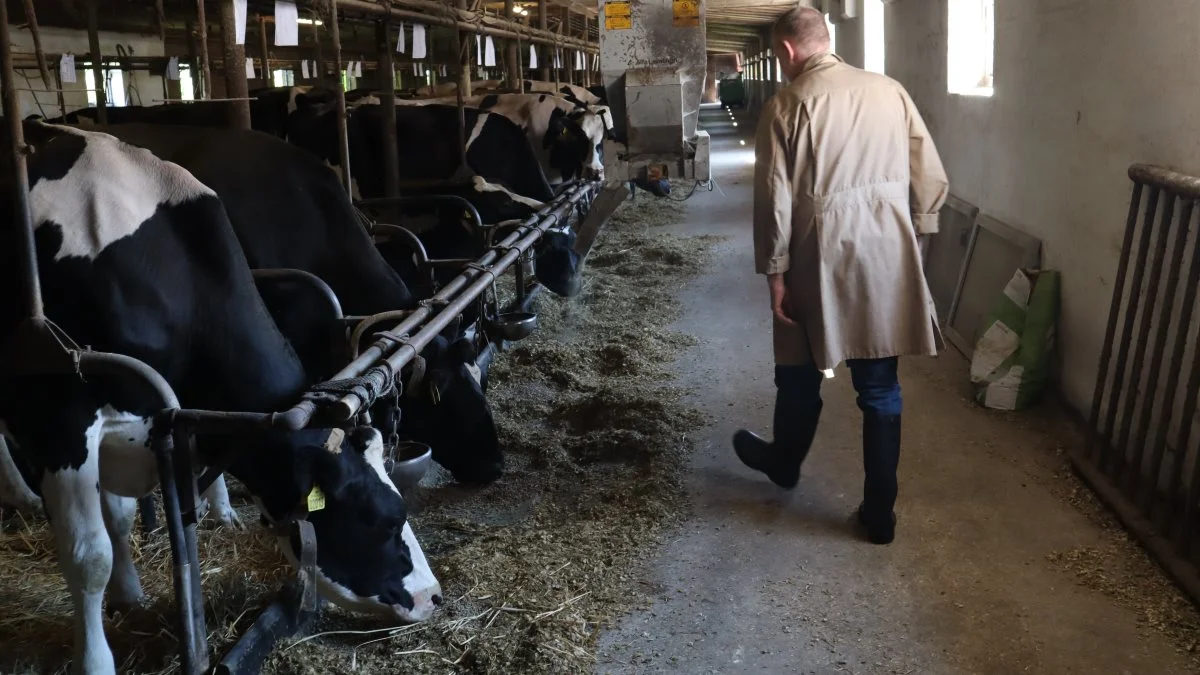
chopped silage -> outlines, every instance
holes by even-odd
[[[448,600],[431,622],[396,628],[376,620],[328,608],[316,636],[280,645],[265,666],[267,673],[409,672],[550,673],[585,671],[593,663],[598,628],[645,600],[636,581],[637,565],[652,552],[661,532],[687,512],[680,478],[693,435],[705,419],[681,402],[682,392],[670,386],[669,363],[695,339],[666,329],[679,313],[674,293],[709,262],[715,239],[676,237],[665,228],[682,220],[681,204],[644,195],[619,207],[594,246],[579,297],[568,300],[545,294],[539,300],[539,332],[497,359],[489,374],[489,396],[509,466],[500,482],[480,490],[457,487],[438,469],[409,497],[413,524]],[[45,521],[4,514],[0,533],[0,673],[66,672],[72,639],[72,607],[55,560],[53,539]],[[256,527],[257,511],[230,484],[247,530],[202,528],[199,536],[210,641],[218,657],[244,632],[290,572],[270,538]],[[122,673],[177,672],[169,550],[165,531],[134,535],[134,555],[148,598],[147,608],[107,620],[106,631]]]

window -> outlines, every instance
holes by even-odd
[[[354,77],[347,74],[347,72],[344,68],[341,75],[341,82],[344,91],[350,91],[356,88],[357,84],[357,78]]]
[[[994,29],[995,25],[994,10],[994,0],[951,0],[949,4],[948,21],[949,39],[947,53],[948,60],[947,79],[948,91],[955,94],[979,96],[992,96],[993,89]]]
[[[194,100],[194,96],[195,84],[193,80],[190,67],[186,65],[179,65],[180,98],[185,101]]]
[[[864,35],[864,70],[880,73],[885,73],[885,41],[883,0],[864,0],[863,13]]]
[[[825,17],[826,25],[828,29],[830,38],[830,51],[836,54],[836,26],[830,21],[828,13]]]
[[[111,107],[123,107],[127,105],[124,79],[124,73],[120,69],[120,64],[115,61],[104,64],[103,74],[105,79],[104,86],[106,104]],[[97,88],[91,62],[83,66],[85,70],[85,84],[89,106],[97,106],[96,90]]]
[[[274,87],[289,87],[294,86],[294,72],[289,69],[277,69],[272,71],[272,82]]]

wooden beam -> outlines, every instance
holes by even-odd
[[[106,125],[107,121],[105,81],[103,66],[103,62],[98,35],[97,0],[86,0],[87,27],[90,55],[96,87],[97,121],[100,125]]]
[[[229,127],[236,129],[251,129],[251,122],[248,89],[245,67],[245,47],[236,43],[236,26],[233,0],[221,0],[221,12],[223,59],[226,87],[225,98],[234,99],[244,99],[228,101]]]

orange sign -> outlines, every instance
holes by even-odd
[[[612,1],[604,3],[605,30],[624,30],[631,29],[632,25],[631,16],[631,2],[627,1]]]
[[[673,23],[674,27],[698,27],[700,24],[700,19],[699,4],[698,0],[673,0]]]

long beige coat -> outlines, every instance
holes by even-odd
[[[776,364],[799,365],[814,361],[819,369],[833,368],[844,360],[909,355],[935,355],[944,346],[931,295],[924,278],[916,235],[936,233],[938,212],[948,193],[948,180],[927,128],[906,91],[893,79],[849,66],[833,53],[811,57],[800,75],[768,103],[757,128],[754,210],[755,267],[759,274],[784,273],[796,328],[775,321],[774,340]]]

